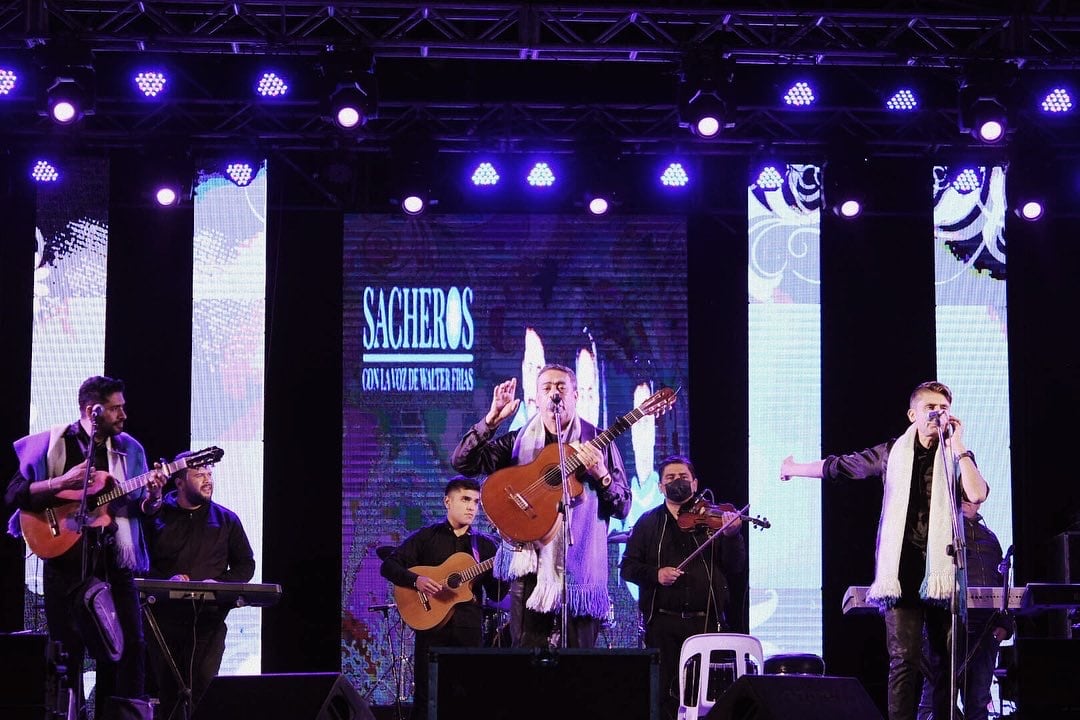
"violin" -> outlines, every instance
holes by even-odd
[[[690,507],[680,512],[677,521],[679,528],[686,532],[691,532],[701,526],[713,531],[721,529],[725,524],[724,513],[733,513],[762,530],[771,527],[771,523],[767,519],[759,517],[753,517],[738,509],[732,503],[710,503],[704,498],[700,498]]]

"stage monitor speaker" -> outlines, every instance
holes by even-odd
[[[63,716],[68,710],[73,698],[69,690],[63,686],[61,675],[63,665],[65,661],[58,642],[51,642],[45,634],[37,633],[0,634],[0,694],[0,718],[7,720],[41,720],[47,717]]]
[[[846,677],[782,675],[744,675],[736,680],[717,701],[705,717],[709,720],[789,720],[795,718],[802,720],[882,720],[881,714],[858,680]]]
[[[1077,690],[1077,680],[1080,669],[1080,639],[1036,638],[1020,638],[1016,641],[1015,668],[1017,687],[1017,708],[1022,718],[1052,718],[1056,720],[1080,720],[1080,694]]]
[[[488,720],[571,720],[575,718],[611,718],[615,720],[656,720],[658,716],[659,655],[657,650],[615,649],[566,649],[546,650],[519,648],[434,648],[430,656],[429,720],[456,720],[463,717],[476,717]]]
[[[371,710],[348,680],[341,673],[298,673],[294,674],[268,674],[256,676],[221,676],[214,678],[192,715],[192,720],[265,720],[269,718],[286,718],[290,720],[375,720]]]

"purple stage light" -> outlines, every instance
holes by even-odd
[[[768,165],[761,170],[756,181],[757,186],[765,190],[774,190],[783,186],[783,176],[774,165]]]
[[[177,204],[179,199],[179,194],[175,188],[171,186],[163,186],[156,189],[154,196],[157,203],[161,206],[171,206]]]
[[[356,107],[350,106],[343,106],[336,111],[335,119],[337,124],[344,129],[350,129],[356,127],[360,122],[362,116],[360,112]]]
[[[911,89],[903,88],[896,91],[885,103],[887,109],[899,112],[916,110],[918,106],[918,99]]]
[[[256,89],[257,94],[263,97],[282,97],[288,92],[288,85],[284,79],[273,72],[267,72],[262,74],[257,84]]]
[[[15,71],[7,68],[0,68],[0,96],[5,96],[11,94],[17,85],[18,81],[18,76]]]
[[[1073,103],[1069,91],[1065,88],[1056,88],[1049,92],[1042,102],[1041,107],[1044,112],[1054,114],[1066,113],[1072,110]]]
[[[537,162],[531,169],[528,174],[526,179],[529,185],[533,187],[551,187],[554,183],[556,178],[550,166],[545,162]]]
[[[423,198],[417,195],[409,195],[403,199],[401,203],[402,210],[407,214],[417,216],[423,212],[425,205]]]
[[[720,121],[717,117],[710,115],[706,115],[696,121],[695,128],[696,132],[700,137],[709,138],[716,136],[719,133],[721,125]]]
[[[493,186],[497,184],[500,178],[496,169],[491,162],[481,162],[475,169],[471,176],[471,180],[474,185],[479,187],[484,186]]]
[[[1003,121],[995,118],[981,122],[977,130],[979,139],[987,143],[994,143],[1002,139],[1005,133],[1005,126]]]
[[[591,214],[599,216],[605,214],[609,208],[609,203],[607,199],[598,196],[590,199],[588,203],[588,209]]]
[[[247,162],[231,162],[227,164],[225,171],[226,176],[237,186],[244,187],[250,184],[255,174],[253,166]]]
[[[854,199],[850,199],[842,202],[838,208],[840,216],[849,219],[857,217],[861,212],[862,208],[860,202]]]
[[[56,182],[59,178],[59,174],[56,168],[49,162],[45,160],[38,160],[31,169],[30,176],[36,182],[41,183]]]
[[[1044,209],[1043,205],[1038,201],[1033,200],[1023,203],[1019,210],[1019,215],[1023,220],[1034,221],[1039,219],[1043,216]]]
[[[133,81],[137,89],[147,98],[155,98],[163,92],[167,83],[167,77],[161,71],[148,70],[139,72],[134,76]]]
[[[799,81],[790,87],[783,97],[785,103],[790,106],[797,107],[806,107],[812,104],[816,99],[812,88],[807,82]]]
[[[666,187],[685,187],[689,181],[688,175],[682,164],[678,162],[673,162],[669,164],[660,177],[661,184]]]
[[[974,168],[963,168],[952,181],[953,188],[960,194],[968,194],[978,189],[981,185],[981,180],[980,175]]]
[[[72,101],[66,100],[59,100],[51,106],[51,115],[54,121],[62,125],[71,124],[77,120],[79,114],[78,109]]]

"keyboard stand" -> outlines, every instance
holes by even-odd
[[[189,720],[192,701],[192,690],[186,683],[167,644],[151,608],[153,598],[142,601],[141,606],[146,623],[154,637],[178,688],[177,700],[173,707],[168,709],[168,713],[161,716],[166,720]],[[176,716],[177,709],[181,710],[180,715]],[[162,708],[163,713],[166,708]]]

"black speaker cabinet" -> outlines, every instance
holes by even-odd
[[[1036,638],[1020,638],[1016,640],[1015,669],[1017,684],[1017,708],[1022,718],[1052,718],[1056,720],[1080,720],[1080,690],[1077,685],[1080,674],[1080,639]]]
[[[49,641],[45,634],[33,633],[0,634],[0,693],[0,716],[6,720],[39,720],[65,713],[71,700],[69,691],[61,685],[60,669],[64,662],[58,643]]]
[[[456,720],[463,717],[475,717],[487,720],[572,720],[578,718],[610,718],[614,720],[654,720],[658,719],[659,651],[628,649],[562,649],[552,650],[493,648],[434,648],[431,654],[428,720]]]
[[[744,675],[736,680],[718,700],[705,717],[709,720],[852,720],[882,720],[882,715],[857,679],[845,677],[781,675]]]
[[[1053,567],[1055,575],[1054,580],[1063,583],[1080,583],[1080,532],[1073,531],[1058,534],[1054,540],[1054,560]]]
[[[268,674],[256,676],[219,676],[213,680],[192,715],[192,720],[265,720],[269,718],[286,718],[290,720],[375,720],[371,710],[348,680],[339,673],[305,673],[301,674]]]

